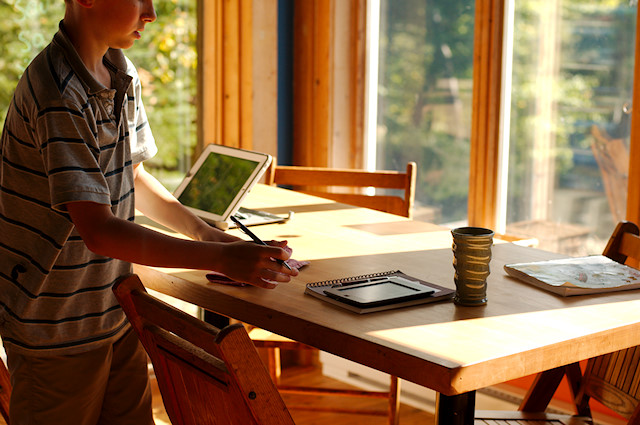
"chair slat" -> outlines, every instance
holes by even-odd
[[[623,254],[630,258],[635,259],[640,259],[640,237],[636,235],[629,233],[624,233],[622,238],[621,245],[619,251]]]
[[[278,166],[275,171],[275,181],[279,184],[297,186],[344,186],[367,187],[375,187],[397,189],[404,189],[406,182],[406,177],[404,173],[393,171],[380,171],[372,172],[361,170],[329,169],[322,169],[306,167]]]
[[[379,210],[406,217],[411,217],[415,196],[417,166],[415,162],[409,162],[405,172],[384,170],[380,171],[372,171],[349,169],[339,169],[318,167],[288,166],[277,165],[274,161],[265,174],[267,184],[275,184],[287,187],[317,196],[352,205]],[[369,196],[363,190],[370,187],[381,189],[395,189],[403,191],[402,196],[397,196],[385,194],[376,194]]]
[[[630,365],[630,371],[632,371],[632,379],[628,380],[628,388],[625,388],[626,392],[627,392],[637,399],[640,399],[640,347],[635,347],[632,349],[633,353],[632,359]]]

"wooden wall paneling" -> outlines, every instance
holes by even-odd
[[[223,0],[218,2],[222,7],[222,38],[220,42],[221,46],[222,78],[222,143],[227,146],[240,147],[241,101],[241,71],[240,50],[241,46],[240,7],[240,0]]]
[[[215,9],[215,19],[212,23],[214,36],[213,44],[206,49],[213,49],[213,55],[215,59],[215,80],[206,82],[215,87],[214,97],[213,101],[215,104],[215,115],[206,118],[211,119],[215,127],[215,139],[209,143],[224,144],[224,128],[223,117],[225,112],[223,99],[224,89],[224,67],[223,60],[224,56],[222,43],[224,26],[223,9],[224,2],[216,1],[213,6]]]
[[[331,86],[332,110],[330,149],[331,155],[328,159],[328,166],[335,168],[364,168],[364,127],[365,95],[364,89],[366,62],[366,0],[333,0],[332,6],[333,32],[333,39],[331,45],[331,73],[333,82]]]
[[[199,120],[200,124],[199,143],[200,147],[210,143],[215,143],[252,150],[253,105],[253,2],[249,0],[232,0],[206,1],[200,0],[199,5],[199,83]]]
[[[326,165],[330,165],[329,160],[332,149],[331,140],[333,116],[332,100],[333,96],[333,85],[332,70],[333,64],[332,49],[334,30],[333,32],[332,6],[333,0],[314,0],[314,13],[315,17],[314,34],[314,63],[313,70],[314,74],[313,97],[315,116],[313,157],[323,161]]]
[[[293,130],[294,138],[293,157],[294,165],[319,166],[327,166],[330,155],[331,113],[331,93],[332,87],[331,70],[332,21],[331,16],[332,0],[296,0],[294,8],[294,49],[293,66],[294,70],[293,99],[294,103]]]
[[[313,114],[312,103],[312,90],[313,74],[312,70],[313,60],[313,2],[301,0],[294,3],[293,56],[293,142],[293,157],[294,165],[302,165],[306,162],[307,152],[311,150],[313,130],[312,121]]]
[[[352,8],[353,0],[333,1],[332,22],[334,32],[331,53],[332,96],[331,101],[332,115],[330,139],[331,147],[331,155],[328,159],[328,166],[336,168],[352,168],[351,144],[351,124],[353,119],[352,112],[353,94],[351,89],[352,85],[353,70],[351,57],[352,45]]]
[[[500,0],[477,0],[475,6],[474,62],[473,69],[473,102],[470,165],[468,213],[469,224],[474,226],[495,227],[497,212],[497,200],[499,139],[500,101],[501,93],[503,26],[504,20],[504,2]]]
[[[253,1],[249,0],[242,0],[239,12],[239,26],[238,30],[239,46],[239,80],[238,84],[239,96],[239,132],[238,147],[246,149],[254,149],[253,136],[253,101],[254,97],[253,88],[253,78],[254,74],[253,63],[253,45],[254,41],[253,34],[254,30],[253,21]]]
[[[296,0],[294,14],[294,144],[293,160],[295,165],[324,166],[343,168],[362,168],[364,164],[364,131],[366,47],[366,0]]]
[[[253,51],[251,57],[253,62],[252,103],[253,126],[252,131],[253,149],[262,152],[277,156],[278,150],[278,35],[278,0],[253,0],[252,20],[253,36]],[[251,93],[246,89],[243,93]]]
[[[219,139],[216,133],[217,126],[215,121],[218,107],[216,100],[218,74],[215,45],[217,24],[217,7],[214,1],[198,0],[198,36],[197,40],[198,60],[197,82],[198,86],[197,95],[198,144],[196,148],[195,157],[202,151],[202,147]]]
[[[350,113],[350,156],[351,160],[349,166],[352,168],[364,168],[365,162],[364,154],[366,141],[364,140],[365,112],[365,102],[366,52],[366,18],[367,14],[366,5],[366,0],[352,0],[351,5],[351,39],[349,44],[351,47],[350,57],[351,61],[351,79],[350,90],[351,94]]]

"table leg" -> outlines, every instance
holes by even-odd
[[[436,403],[436,425],[473,425],[475,416],[475,390],[469,392],[453,396],[448,396],[438,393]]]

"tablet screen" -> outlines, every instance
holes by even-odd
[[[363,283],[330,288],[324,291],[326,295],[349,304],[365,307],[389,304],[430,296],[436,291],[434,289],[416,282],[399,277],[390,277],[388,278],[376,279],[370,282]]]
[[[339,292],[345,296],[351,296],[355,294],[361,302],[370,302],[382,299],[395,298],[410,295],[418,292],[418,288],[413,288],[402,285],[396,284],[390,281],[386,281],[384,282],[374,283],[370,285],[355,287],[346,287],[339,289]]]
[[[242,158],[229,156],[211,152],[207,156],[202,164],[178,198],[181,203],[188,206],[222,216],[246,183],[260,163]]]
[[[214,144],[209,144],[205,148],[173,194],[184,205],[206,221],[214,225],[225,224],[230,216],[238,211],[244,198],[249,191],[258,181],[271,162],[271,156],[263,153]]]

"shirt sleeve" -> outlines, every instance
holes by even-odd
[[[105,178],[99,164],[101,149],[98,140],[96,129],[91,127],[85,116],[86,110],[83,106],[69,102],[62,102],[61,104],[44,108],[39,114],[36,126],[43,164],[48,179],[52,208],[65,211],[64,204],[74,201],[88,201],[110,205],[110,192]]]
[[[127,102],[129,122],[129,131],[131,146],[131,156],[133,164],[137,164],[153,157],[157,152],[157,147],[147,117],[142,98],[142,89],[140,80],[136,68],[127,57],[127,73],[134,78],[127,94],[129,102]]]

